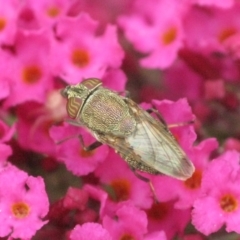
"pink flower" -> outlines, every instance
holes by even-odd
[[[29,34],[26,34],[22,32],[19,32],[16,37],[16,42],[14,46],[16,53],[7,64],[8,64],[8,70],[7,72],[10,85],[10,92],[9,96],[4,103],[6,107],[12,106],[29,101],[36,101],[42,103],[45,101],[46,96],[46,92],[53,87],[53,80],[49,70],[48,61],[48,57],[50,44],[47,32],[41,32]]]
[[[19,106],[17,110],[18,120],[17,124],[18,140],[22,148],[31,150],[45,154],[47,154],[53,157],[55,156],[56,150],[57,145],[50,136],[49,129],[55,124],[62,120],[66,115],[66,102],[60,94],[59,90],[53,90],[47,93],[44,105],[33,102],[28,102]]]
[[[166,235],[164,231],[155,231],[157,232],[153,232],[149,234],[147,234],[144,238],[144,240],[167,240]]]
[[[0,48],[0,79],[1,77],[0,86],[1,90],[0,94],[0,98],[1,100],[6,98],[9,96],[10,92],[10,77],[9,73],[11,72],[11,68],[12,68],[9,63],[12,59],[12,57],[9,53],[5,51]]]
[[[93,20],[85,13],[81,13],[78,17],[72,18],[68,17],[61,20],[57,25],[56,30],[57,38],[53,44],[52,49],[52,67],[55,73],[63,78],[68,83],[72,84],[80,82],[84,78],[96,77],[101,78],[108,68],[118,68],[121,64],[123,56],[123,52],[117,41],[116,30],[115,26],[107,26],[106,31],[101,35],[97,37],[96,34],[97,22]]]
[[[56,152],[56,144],[50,136],[49,131],[50,127],[59,119],[54,119],[51,112],[44,106],[35,102],[28,102],[18,107],[17,113],[18,117],[18,121],[16,126],[18,134],[18,142],[22,148],[45,154],[50,154],[48,155],[54,156]],[[57,102],[57,98],[55,98],[55,103]]]
[[[201,5],[199,6],[204,6],[213,7],[213,6],[225,9],[232,7],[234,4],[234,0],[190,0],[191,3],[195,3]]]
[[[240,33],[238,32],[236,33],[235,33],[228,37],[223,43],[224,46],[227,51],[231,56],[234,59],[239,59],[240,57],[240,46],[239,42],[240,38]]]
[[[174,102],[166,100],[160,101],[156,100],[152,100],[152,104],[162,115],[167,124],[167,125],[171,126],[171,124],[176,124],[187,123],[183,126],[175,127],[170,128],[170,130],[178,142],[181,147],[183,148],[183,150],[187,151],[192,148],[193,142],[194,142],[196,138],[196,134],[192,125],[193,124],[186,124],[190,121],[194,121],[195,117],[192,112],[191,108],[188,103],[186,99],[179,99],[178,101]]]
[[[219,230],[225,227],[227,232],[233,231],[240,234],[240,175],[239,152],[230,150],[240,150],[238,118],[239,113],[240,45],[240,2],[232,0],[150,0],[94,1],[80,0],[9,0],[0,7],[0,185],[0,238],[30,240],[28,239],[115,240],[132,239],[136,240],[199,239],[216,232],[219,238],[225,238]],[[159,111],[175,138],[195,167],[195,171],[189,179],[182,181],[166,176],[137,172],[142,176],[151,180],[158,202],[154,197],[149,184],[138,178],[124,160],[114,150],[105,145],[89,152],[85,152],[78,137],[81,133],[86,147],[97,140],[83,127],[69,125],[67,122],[59,124],[67,117],[66,100],[60,94],[60,89],[67,84],[81,83],[84,79],[98,77],[102,82],[104,87],[111,89],[122,96],[126,95],[125,86],[130,91],[130,95],[137,103],[147,99],[151,104],[141,104],[146,108],[154,108]],[[49,205],[42,178],[33,177],[11,165],[9,161],[33,173],[40,165],[44,168],[36,170],[45,176],[43,170],[48,171],[47,178],[48,188],[54,201],[48,213]],[[77,185],[80,179],[81,189],[65,187],[72,181],[61,171],[71,171],[76,177]],[[219,137],[223,143],[219,149],[216,138],[208,138],[212,135]],[[66,168],[56,168],[60,163],[66,164]],[[58,180],[62,188],[55,188]],[[56,199],[65,189],[66,194]],[[213,154],[224,154],[215,158]],[[139,144],[137,148],[141,149],[144,144]],[[153,69],[148,71],[140,66]],[[31,162],[40,160],[38,165]],[[188,225],[192,220],[193,226]],[[187,123],[194,120],[194,124]]]
[[[115,216],[112,217],[106,216],[103,219],[103,226],[108,230],[111,235],[113,239],[134,239],[138,240],[143,239],[144,234],[147,233],[147,218],[145,212],[131,205],[127,204],[123,205],[123,206],[116,210]]]
[[[6,123],[1,120],[0,121],[0,142],[3,143],[1,142],[6,142],[10,140],[13,136],[14,132],[15,134],[16,129],[16,125],[14,123],[11,127],[6,124]]]
[[[205,97],[207,100],[216,99],[222,99],[225,95],[225,87],[224,83],[222,79],[215,79],[217,80],[206,81],[204,85],[205,89],[205,94],[204,92]]]
[[[175,200],[174,207],[180,209],[191,208],[194,202],[198,197],[200,195],[201,187],[202,176],[209,163],[210,157],[211,152],[217,148],[218,146],[216,139],[212,138],[213,139],[208,139],[202,142],[198,146],[194,146],[190,152],[189,155],[190,160],[192,161],[195,167],[195,171],[192,176],[188,179],[184,181],[180,181],[166,176],[161,176],[152,178],[153,185],[155,188],[157,197],[163,201]]]
[[[46,223],[43,219],[46,215],[48,211],[49,205],[48,199],[46,194],[43,179],[39,177],[36,178],[29,176],[24,172],[19,170],[15,167],[10,164],[4,167],[1,167],[0,176],[0,181],[5,184],[0,185],[0,207],[1,211],[0,216],[1,225],[0,232],[0,236],[3,237],[10,235],[14,238],[19,238],[23,239],[31,238],[36,232],[39,229]]]
[[[202,189],[200,197],[196,200],[194,204],[194,208],[192,214],[192,222],[196,229],[202,233],[208,235],[219,230],[223,225],[226,225],[226,231],[229,232],[235,231],[234,232],[240,233],[240,221],[239,217],[240,211],[239,207],[240,201],[240,191],[239,186],[240,182],[239,173],[239,153],[235,151],[227,151],[222,155],[211,162],[208,166],[207,170],[204,172],[202,180]]]
[[[183,238],[183,240],[204,240],[205,239],[202,235],[198,234],[187,234],[189,235],[185,235]]]
[[[75,188],[71,187],[70,187],[67,192],[64,198],[63,202],[63,206],[68,209],[75,209],[84,210],[86,206],[89,197],[87,193],[87,192],[80,189]]]
[[[195,51],[200,48],[202,53],[207,53],[209,54],[214,51],[217,51],[225,54],[226,52],[225,45],[224,45],[228,38],[232,37],[238,33],[240,29],[239,18],[238,11],[239,13],[239,4],[237,4],[232,8],[225,10],[214,8],[196,8],[192,7],[191,11],[188,11],[184,20],[184,27],[188,38],[186,38],[186,46]],[[214,59],[208,57],[208,62],[209,60],[212,64]],[[217,1],[224,3],[229,1]],[[212,24],[206,24],[210,22]],[[218,71],[216,69],[214,72]]]
[[[190,219],[190,210],[184,210],[176,209],[174,208],[174,204],[173,200],[168,202],[163,202],[153,203],[151,207],[148,209],[146,211],[148,219],[148,232],[153,232],[157,231],[162,230],[166,233],[167,239],[172,239],[174,236],[179,235],[181,236],[186,226]]]
[[[111,69],[107,71],[106,71],[104,75],[101,80],[102,80],[103,84],[103,86],[112,90],[114,90],[118,92],[124,91],[125,90],[125,86],[127,81],[126,77],[123,71],[119,69]]]
[[[50,135],[55,142],[61,142],[57,146],[56,158],[61,162],[65,163],[66,167],[77,176],[87,175],[89,173],[94,171],[100,163],[104,161],[107,156],[108,152],[108,147],[105,145],[97,148],[91,151],[85,151],[82,147],[79,139],[79,135],[82,135],[85,146],[87,146],[96,141],[86,130],[80,127],[77,127],[65,124],[64,126],[53,126],[50,131]]]
[[[70,187],[67,192],[65,196],[59,200],[58,200],[52,204],[50,210],[48,214],[48,218],[51,223],[58,226],[62,226],[64,228],[69,229],[69,227],[73,227],[77,224],[82,224],[88,222],[93,222],[97,220],[99,216],[98,212],[96,209],[89,207],[93,198],[89,198],[91,197],[85,189],[81,189],[75,188]]]
[[[122,202],[129,201],[133,203],[138,207],[145,208],[149,207],[152,202],[152,197],[153,197],[148,184],[137,177],[130,169],[128,165],[119,155],[115,153],[113,149],[110,149],[109,154],[105,161],[95,170],[95,175],[99,177],[101,183],[106,184],[109,188],[110,197],[106,205],[110,211],[115,211],[117,205]]]
[[[202,97],[203,80],[204,79],[200,76],[194,71],[185,63],[183,61],[179,60],[172,65],[171,68],[165,69],[167,70],[163,72],[163,80],[165,88],[162,94],[163,94],[163,99],[170,99],[174,101],[176,101],[181,98],[187,98],[190,103],[193,102],[197,101],[198,99]],[[178,90],[181,89],[181,91]]]
[[[183,14],[183,7],[179,5],[174,1],[162,1],[158,3],[152,2],[148,2],[144,5],[152,5],[151,12],[147,14],[147,17],[142,14],[136,13],[126,17],[120,17],[119,22],[120,26],[124,29],[124,32],[127,38],[134,46],[139,51],[148,55],[140,61],[141,65],[148,68],[159,68],[161,69],[169,67],[176,59],[178,50],[183,46],[184,33],[181,19]],[[147,18],[150,21],[146,21]]]
[[[12,155],[12,151],[11,147],[5,144],[1,143],[0,144],[0,151],[1,155],[0,162],[0,167],[5,164],[7,159],[8,159],[8,157]]]
[[[20,4],[16,3],[18,2],[14,0],[11,0],[7,2],[3,5],[2,6],[0,10],[0,41],[1,45],[4,44],[5,44],[9,45],[13,43],[17,27],[16,24],[17,18],[17,14],[16,14],[19,10]]]
[[[81,226],[81,225],[74,226],[76,227],[71,231],[70,236],[70,240],[88,240],[92,239],[97,240],[113,240],[113,239],[105,228],[103,228],[101,224],[95,223],[86,223]]]
[[[89,195],[89,197],[95,201],[99,202],[99,216],[101,220],[105,214],[105,210],[107,202],[108,195],[107,194],[104,190],[100,189],[100,187],[95,187],[94,185],[86,184],[85,184],[83,188]]]
[[[240,141],[238,139],[234,138],[229,138],[225,141],[224,146],[224,148],[225,152],[227,150],[235,150],[240,151]]]
[[[28,0],[23,4],[28,8],[32,9],[34,15],[35,15],[38,22],[41,28],[49,28],[54,27],[54,23],[55,25],[61,18],[67,14],[69,8],[72,4],[72,2],[63,0],[41,1]]]

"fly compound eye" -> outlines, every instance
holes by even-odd
[[[80,110],[82,108],[83,102],[81,98],[74,97],[70,97],[69,99],[68,97],[67,104],[67,111],[70,118],[75,119],[77,118]]]
[[[92,91],[96,89],[97,88],[102,85],[102,81],[96,78],[88,78],[90,79],[86,79],[81,82],[81,85],[86,87],[89,91]]]

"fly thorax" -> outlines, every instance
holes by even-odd
[[[125,117],[124,117],[119,124],[119,131],[123,133],[125,134],[123,135],[127,135],[133,133],[136,127],[136,123],[135,119],[131,116],[129,115]]]
[[[89,128],[93,131],[97,131],[103,133],[110,133],[119,136],[123,136],[130,131],[134,129],[135,123],[134,119],[130,120],[129,109],[127,105],[122,98],[114,92],[103,88],[100,88],[92,94],[87,100],[82,110],[81,115],[81,121]]]

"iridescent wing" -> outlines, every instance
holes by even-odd
[[[190,177],[194,171],[194,167],[193,165],[181,148],[166,126],[161,122],[157,120],[145,111],[139,107],[136,103],[129,99],[125,99],[137,123],[136,129],[132,135],[123,138],[118,138],[102,136],[99,140],[111,146],[135,169],[151,173],[162,173],[178,179],[185,180]]]
[[[164,174],[169,175],[176,178],[184,180],[192,176],[195,169],[191,161],[190,161],[168,129],[166,125],[159,121],[154,118],[149,114],[128,98],[129,104],[134,112],[136,112],[135,117],[138,121],[137,128],[134,134],[128,137],[126,140],[134,150],[137,155],[141,156],[142,161],[147,165]]]

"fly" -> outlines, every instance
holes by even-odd
[[[75,125],[86,127],[98,141],[85,148],[87,150],[92,150],[102,144],[106,144],[115,149],[116,152],[130,165],[132,169],[145,172],[152,174],[157,174],[161,173],[181,180],[185,180],[191,177],[195,169],[191,161],[190,161],[173,136],[159,113],[153,110],[145,111],[130,99],[102,86],[102,82],[98,79],[94,78],[89,78],[75,85],[68,86],[62,91],[62,95],[67,99],[67,111],[69,116]],[[154,111],[158,117],[158,120],[149,114]],[[80,136],[81,143],[84,147],[83,139]]]

